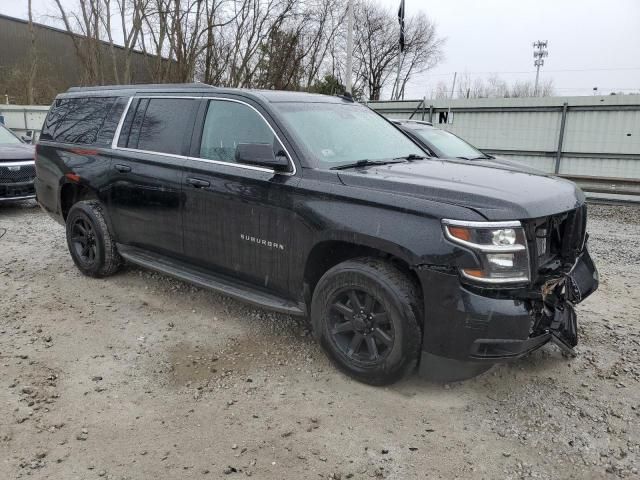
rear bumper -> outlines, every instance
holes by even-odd
[[[60,207],[58,202],[59,194],[59,190],[45,183],[38,177],[35,180],[35,185],[36,199],[42,210],[57,222],[63,225],[65,224],[64,219],[60,211]]]

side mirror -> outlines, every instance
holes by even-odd
[[[33,139],[33,132],[31,131],[27,131],[26,134],[21,135],[20,137],[22,141],[28,144],[31,144]]]
[[[274,154],[273,145],[264,143],[242,143],[237,145],[235,155],[235,159],[237,163],[247,164],[269,168],[279,171],[286,171],[289,167],[289,160],[285,153],[281,151],[279,155]]]

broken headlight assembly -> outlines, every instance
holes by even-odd
[[[442,224],[446,238],[453,242],[464,246],[474,251],[479,261],[479,266],[472,268],[461,268],[460,272],[463,277],[476,283],[496,284],[524,283],[530,280],[529,254],[524,229],[519,221],[491,222],[474,222],[443,219]]]

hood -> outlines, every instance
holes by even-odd
[[[33,160],[34,158],[35,147],[33,145],[21,143],[17,144],[4,144],[0,143],[0,162],[13,161]]]
[[[549,176],[546,172],[515,161],[506,159],[503,157],[497,157],[493,157],[488,159],[469,160],[466,162],[470,162],[475,165],[498,168],[506,170],[518,171],[522,173],[528,173],[536,175]],[[458,161],[460,159],[455,159],[454,161]]]
[[[416,161],[339,171],[339,177],[344,184],[414,196],[470,208],[478,212],[489,220],[511,220],[543,217],[577,208],[584,203],[584,196],[581,190],[572,182],[509,162],[486,160],[451,160],[428,159]]]

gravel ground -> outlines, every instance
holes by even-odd
[[[638,478],[640,450],[640,207],[591,206],[590,245],[601,274],[601,289],[578,307],[581,341],[576,359],[566,358],[551,344],[517,363],[498,366],[471,381],[444,385],[428,383],[415,377],[388,388],[374,388],[354,382],[336,371],[301,326],[289,317],[265,311],[160,275],[131,267],[106,280],[87,279],[76,270],[66,250],[63,229],[31,203],[0,207],[0,248],[0,478],[113,479],[239,478],[249,476],[264,479],[561,478]]]

